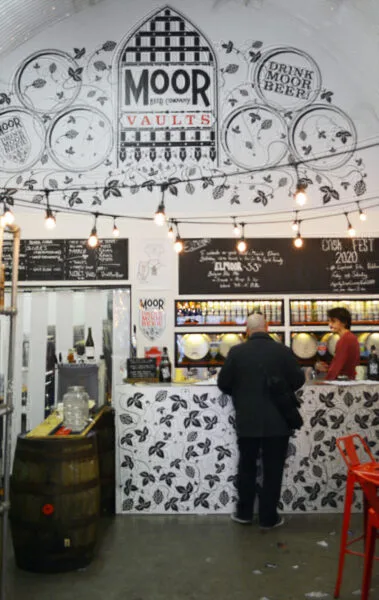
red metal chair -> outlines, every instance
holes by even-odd
[[[375,557],[374,555],[375,551],[376,540],[378,536],[379,522],[379,507],[378,486],[377,479],[371,480],[370,476],[365,473],[360,483],[362,487],[368,507],[367,516],[365,551],[364,570],[363,575],[361,600],[368,600],[371,581],[373,564]]]
[[[357,434],[352,435],[339,438],[336,441],[337,446],[348,469],[345,498],[343,522],[341,536],[339,559],[337,579],[334,594],[334,599],[339,597],[344,567],[345,555],[349,554],[366,557],[366,553],[359,552],[349,549],[352,544],[365,538],[366,526],[366,509],[364,512],[364,533],[358,537],[348,541],[348,535],[354,491],[356,484],[361,487],[362,475],[371,475],[374,481],[376,476],[379,485],[379,465],[376,461],[368,446],[361,436]],[[359,452],[362,453],[363,459],[360,458]]]

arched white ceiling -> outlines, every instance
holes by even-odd
[[[92,7],[104,0],[1,0],[0,5],[0,54],[3,55],[25,42],[36,34],[60,20],[69,17],[73,14]]]
[[[351,117],[358,131],[358,143],[362,144],[379,136],[379,0],[236,0],[97,0],[0,0],[0,111],[17,110],[22,102],[25,116],[31,107],[27,95],[21,101],[15,85],[17,70],[31,56],[40,51],[67,53],[66,60],[76,60],[75,49],[86,49],[85,57],[76,65],[84,73],[81,95],[74,94],[70,104],[87,106],[103,113],[112,126],[118,121],[115,115],[115,85],[108,74],[117,75],[117,46],[150,14],[168,4],[190,19],[217,48],[220,69],[227,66],[233,56],[233,62],[239,62],[239,55],[226,55],[221,45],[230,39],[244,51],[253,40],[262,40],[265,49],[278,45],[297,47],[309,53],[322,70],[325,89],[334,92],[333,104]],[[73,176],[69,167],[62,166],[53,152],[51,157],[44,153],[42,163],[33,162],[33,171],[13,168],[4,176],[0,167],[0,185],[25,188],[24,181],[37,178],[36,188],[43,188],[56,180],[63,189],[66,180],[77,186],[83,185],[104,187],[105,178],[123,180],[125,173],[107,160],[100,166],[83,168],[83,177],[75,164]],[[190,204],[185,194],[174,195],[167,200],[176,210],[222,212],[228,210],[233,187],[222,199],[208,189],[192,195]],[[250,84],[240,92],[243,102],[252,86],[249,78],[238,80],[242,66],[234,79],[233,73],[228,74],[226,88],[220,88],[220,123],[234,110],[226,93],[228,86]],[[367,195],[379,195],[379,179],[377,175],[377,148],[364,155],[367,178]],[[125,192],[122,197],[112,194],[102,203],[102,208],[110,213],[122,213],[131,196]],[[273,210],[288,205],[290,196],[285,185],[281,183],[268,207]],[[59,91],[52,87],[48,93],[46,81],[38,75],[25,85],[41,96]],[[44,139],[47,130],[59,131],[59,116],[52,107],[37,141]],[[157,194],[140,194],[132,209],[151,211],[151,206],[155,207]],[[252,192],[246,187],[240,186],[241,197],[246,199],[239,209],[248,211],[252,205],[257,211],[265,207],[252,204]],[[353,199],[354,185],[362,186],[357,175],[348,188],[340,188],[341,200]],[[98,71],[88,64],[92,56],[96,58],[104,43],[114,49],[99,58]],[[319,205],[322,199],[318,186],[314,184],[310,191],[312,204]],[[68,198],[54,192],[53,197],[56,203],[67,203]],[[93,205],[91,194],[82,194],[86,207]],[[32,188],[22,190],[28,200],[35,197]],[[36,112],[36,120],[39,124],[43,111]],[[73,82],[82,85],[81,77]],[[103,76],[104,81],[94,85]],[[149,179],[143,172],[139,176]],[[51,127],[57,121],[56,130]],[[70,153],[68,147],[62,152]]]

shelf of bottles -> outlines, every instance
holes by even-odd
[[[283,325],[283,300],[261,300],[257,299],[253,300],[242,299],[236,300],[175,300],[175,323],[177,327],[186,326],[211,325],[214,326],[242,326],[246,324],[247,316],[253,312],[261,312],[265,317],[269,325],[279,326]]]
[[[224,331],[219,333],[204,331],[198,331],[195,333],[175,333],[175,367],[179,368],[198,367],[218,367],[222,366],[229,351],[233,346],[242,342],[245,338],[244,333],[240,333],[233,331]],[[277,342],[284,343],[284,336],[283,332],[270,332],[271,337]]]
[[[290,315],[291,325],[324,325],[328,323],[327,311],[337,306],[344,307],[349,310],[352,316],[353,325],[379,325],[379,300],[358,299],[328,300],[306,300],[302,299],[296,300],[290,300]]]

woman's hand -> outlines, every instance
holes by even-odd
[[[327,363],[323,361],[318,361],[315,363],[315,367],[316,371],[320,372],[324,372],[324,373],[328,371],[329,367],[328,363]]]

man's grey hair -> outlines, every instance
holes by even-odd
[[[257,331],[266,331],[267,327],[266,321],[262,313],[253,313],[248,316],[246,325],[248,333],[253,333]]]

